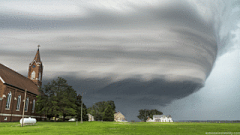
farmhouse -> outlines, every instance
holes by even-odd
[[[7,67],[2,64],[0,64],[0,122],[5,122],[18,121],[21,119],[23,111],[24,110],[25,117],[34,117],[38,119],[45,118],[36,114],[35,109],[36,97],[39,93],[38,89],[42,84],[42,80],[43,66],[40,58],[39,47],[33,60],[29,65],[28,78]],[[27,91],[26,93],[26,97],[25,108],[22,107],[24,106],[25,89]]]
[[[152,120],[149,116],[148,119],[147,118],[146,122],[173,122],[173,121],[170,115],[167,116],[163,115],[153,115],[153,119]]]
[[[114,121],[119,122],[127,122],[124,115],[119,111],[115,113],[114,116]]]
[[[94,116],[90,114],[86,114],[88,115],[88,121],[94,121]]]

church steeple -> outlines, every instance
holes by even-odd
[[[29,67],[28,78],[32,80],[34,83],[40,87],[41,87],[42,83],[42,79],[43,67],[40,57],[40,54],[39,49],[40,45],[38,45],[38,49],[36,54],[33,60],[29,65]]]
[[[39,49],[40,45],[38,45],[38,49],[36,54],[34,58],[35,61],[37,62],[41,62],[40,57]]]

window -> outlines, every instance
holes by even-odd
[[[33,100],[32,113],[34,113],[35,105],[35,99]]]
[[[39,73],[39,79],[41,82],[41,73]]]
[[[16,110],[19,111],[20,109],[21,99],[21,95],[18,96],[18,97]]]
[[[34,70],[31,74],[31,79],[34,79],[35,77],[35,72]]]
[[[28,96],[25,103],[25,107],[24,111],[27,112],[28,110],[29,99]]]
[[[10,109],[11,97],[12,97],[11,92],[11,90],[8,94],[6,106],[6,109]]]

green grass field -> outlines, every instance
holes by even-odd
[[[59,134],[65,135],[67,134],[72,135],[76,134],[93,135],[97,134],[102,135],[151,135],[155,134],[172,135],[192,135],[197,134],[202,135],[207,133],[205,132],[213,132],[217,133],[230,132],[237,134],[240,134],[240,123],[186,123],[182,122],[178,123],[153,123],[139,122],[133,123],[127,122],[129,123],[107,122],[86,122],[80,123],[79,121],[76,126],[76,122],[37,122],[36,125],[28,125],[21,128],[19,122],[13,122],[5,123],[1,122],[0,125],[0,135],[12,135],[16,134],[17,135],[21,134],[32,135],[61,135]]]

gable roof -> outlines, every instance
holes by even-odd
[[[154,118],[159,118],[164,117],[164,115],[153,115]]]
[[[115,112],[114,115],[124,115],[119,111],[117,112]]]
[[[162,115],[153,115],[154,118],[159,118],[163,117],[164,119],[164,117],[171,118],[171,115],[166,115],[168,116]]]
[[[4,84],[6,84],[19,88],[23,90],[28,89],[26,90],[30,92],[38,95],[39,94],[38,87],[33,81],[26,77],[9,68],[5,66],[0,63],[0,74],[1,82],[2,80]]]
[[[115,113],[114,112],[114,117],[121,117],[125,118],[125,116],[119,111]]]

